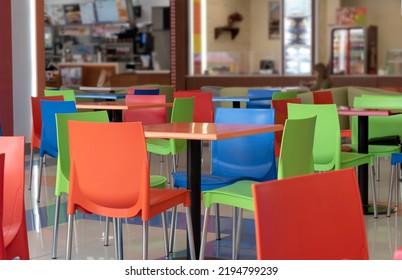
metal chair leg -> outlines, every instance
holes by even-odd
[[[194,260],[196,259],[195,249],[194,238],[192,223],[190,208],[191,207],[187,207],[185,208],[186,212],[186,218],[187,228],[188,240],[190,252],[191,259]]]
[[[165,250],[166,258],[170,257],[169,256],[169,251],[170,253],[169,246],[169,239],[167,227],[167,217],[166,212],[163,212],[162,214],[162,218],[163,232],[164,238]]]
[[[147,260],[148,258],[148,223],[147,221],[143,221],[143,260]]]
[[[40,202],[41,188],[42,175],[43,167],[43,157],[40,157],[39,167],[38,186],[37,196],[37,200],[38,204]]]
[[[374,173],[374,166],[371,166],[370,170],[370,174],[371,186],[373,194],[373,202],[374,214],[374,218],[376,218],[378,217],[377,208],[377,198],[375,186]]]
[[[221,233],[220,226],[220,209],[219,204],[215,204],[215,213],[216,211],[215,215],[216,229],[216,240],[221,240],[221,236],[220,231]]]
[[[376,177],[376,181],[379,181],[380,179],[380,158],[378,157],[377,156],[375,161],[376,163],[376,171],[375,173]]]
[[[238,208],[238,217],[236,235],[236,244],[235,242],[236,250],[236,254],[234,257],[235,260],[238,260],[240,255],[240,241],[241,237],[242,225],[243,209],[242,208]]]
[[[208,222],[210,211],[210,207],[205,207],[204,215],[204,219],[202,232],[200,250],[200,254],[199,258],[200,260],[204,260],[205,254],[205,249],[207,238],[208,226]]]
[[[69,215],[68,218],[68,224],[67,235],[66,252],[66,260],[71,260],[72,243],[73,227],[74,215]]]
[[[232,227],[232,259],[234,260],[237,253],[236,250],[236,233],[238,217],[238,211],[237,207],[232,207],[232,220],[233,218]]]
[[[387,217],[390,217],[391,211],[392,198],[393,188],[393,181],[395,180],[396,174],[393,173],[395,173],[396,165],[392,165],[391,167],[390,178],[389,189],[388,198],[387,213]]]
[[[105,230],[104,235],[104,246],[109,246],[109,229],[110,219],[109,217],[105,217],[105,227],[104,232]]]
[[[395,188],[395,193],[396,197],[395,202],[396,203],[395,207],[398,208],[399,204],[399,195],[400,187],[400,183],[398,177],[399,179],[401,174],[400,165],[401,165],[399,162],[398,167],[396,171]]]
[[[61,200],[61,196],[56,196],[55,209],[54,225],[53,230],[52,250],[52,254],[51,258],[54,259],[58,258],[57,257],[57,245],[58,237],[59,219],[60,206]]]
[[[175,235],[177,220],[177,206],[176,206],[172,209],[171,218],[171,225],[170,232],[169,249],[170,253],[173,253],[175,240]]]
[[[33,164],[33,157],[34,153],[33,152],[34,148],[32,148],[30,152],[30,166],[29,181],[29,185],[28,190],[31,190],[32,180]]]
[[[123,245],[122,226],[122,220],[121,218],[117,218],[116,221],[117,226],[116,229],[117,229],[115,232],[115,242],[117,245],[117,252],[116,259],[119,260],[123,260]]]

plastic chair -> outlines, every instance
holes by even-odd
[[[390,217],[392,205],[391,206],[392,202],[393,186],[395,185],[395,208],[397,208],[399,204],[399,185],[400,171],[401,173],[400,168],[402,161],[402,153],[393,153],[391,156],[391,165],[390,180],[388,196],[387,213],[387,217]]]
[[[339,117],[338,116],[336,104],[296,104],[288,103],[288,115],[289,119],[309,118],[307,117],[317,116],[316,127],[313,150],[314,164],[314,170],[320,172],[355,167],[365,164],[369,164],[370,168],[371,189],[372,189],[374,209],[374,217],[377,218],[377,201],[374,182],[374,173],[373,156],[369,154],[362,154],[350,152],[341,152],[340,133]]]
[[[316,116],[308,119],[287,120],[284,129],[282,141],[280,157],[278,163],[278,179],[280,179],[314,173],[313,164],[313,158],[312,154]],[[204,215],[204,221],[202,237],[200,259],[204,259],[206,239],[207,237],[209,215],[212,204],[223,204],[231,206],[239,210],[233,209],[232,249],[232,259],[238,259],[240,243],[242,214],[244,210],[254,211],[254,205],[251,190],[251,185],[258,182],[248,180],[246,181],[239,181],[231,185],[213,190],[203,192],[203,199],[205,208]]]
[[[74,90],[70,89],[51,90],[50,90],[46,89],[44,91],[44,95],[48,97],[49,96],[58,96],[60,95],[64,97],[64,101],[72,101],[76,102],[75,94]]]
[[[63,101],[64,97],[59,95],[58,96],[40,97],[31,97],[31,104],[32,122],[31,131],[30,154],[30,162],[29,185],[29,190],[31,189],[32,181],[33,162],[34,154],[34,148],[40,149],[41,140],[42,126],[42,120],[40,104],[40,100],[48,100]]]
[[[3,134],[2,130],[2,126],[0,122],[0,136],[4,135]]]
[[[206,122],[210,123],[214,122],[214,110],[212,98],[212,94],[208,92],[204,92],[196,90],[191,91],[178,91],[174,92],[174,98],[188,98],[195,97],[194,103],[193,122]]]
[[[268,97],[271,99],[269,100],[262,100],[250,101],[246,102],[246,108],[271,108],[271,101],[272,97],[275,92],[280,92],[280,90],[262,89],[249,89],[248,92],[248,96],[251,97]]]
[[[38,187],[37,198],[37,202],[40,202],[43,161],[45,154],[55,158],[59,157],[58,156],[57,138],[56,125],[56,113],[76,113],[76,107],[74,101],[62,101],[44,100],[40,100],[42,123],[42,128],[40,149],[39,153],[40,159],[39,166]]]
[[[128,90],[128,94],[141,95],[159,95],[160,93],[160,89],[156,88],[141,88],[129,87]]]
[[[272,100],[271,108],[275,109],[275,124],[280,124],[284,125],[286,120],[287,120],[288,116],[287,104],[290,103],[297,103],[301,104],[301,100],[300,98],[296,98],[294,99]],[[279,159],[280,152],[280,148],[282,140],[282,137],[283,131],[277,131],[279,132],[275,132],[275,157]]]
[[[313,104],[334,104],[332,93],[330,90],[324,90],[322,91],[314,91],[312,92]],[[346,130],[341,130],[341,138],[346,138],[351,139],[352,137],[352,133],[350,129],[344,129]]]
[[[393,260],[402,260],[402,247],[400,247],[396,249],[393,256]]]
[[[166,107],[161,107],[159,108],[136,109],[126,110],[123,111],[123,121],[128,122],[141,121],[145,125],[166,123]],[[125,99],[126,104],[149,103],[166,103],[166,95],[126,95],[126,101]]]
[[[376,117],[374,116],[369,118],[369,139],[370,139],[392,135],[399,135],[402,139],[402,131],[400,128],[402,124],[402,114],[397,114],[397,115],[385,117]],[[401,97],[393,97],[389,96],[384,98],[364,96],[365,97],[355,97],[354,102],[354,107],[358,108],[389,109],[402,109],[402,101]],[[382,157],[391,157],[392,153],[397,153],[401,151],[399,145],[375,145],[369,144],[369,154],[373,155],[376,160],[376,173],[377,181],[380,179],[379,174],[380,164],[379,159]],[[357,134],[358,121],[357,117],[352,117],[352,144],[351,146],[353,151],[357,151],[357,146],[358,132]]]
[[[275,92],[272,97],[272,100],[278,100],[289,99],[293,99],[297,98],[297,92]]]
[[[254,198],[257,260],[368,260],[368,249],[365,226],[359,189],[354,169],[341,170],[288,178],[283,180],[271,181],[253,185],[252,192]]]
[[[5,154],[4,171],[4,185],[3,202],[0,207],[3,211],[2,220],[3,218],[2,224],[4,246],[5,248],[5,259],[9,260],[17,258],[24,260],[29,260],[29,252],[27,232],[24,195],[25,175],[25,159],[24,157],[25,137],[21,136],[2,136],[0,139],[0,154]]]
[[[150,188],[149,179],[149,165],[143,128],[141,122],[113,123],[93,123],[69,121],[68,127],[69,131],[71,170],[68,203],[68,227],[66,259],[71,259],[74,213],[78,210],[113,218],[115,222],[115,233],[116,259],[123,259],[121,218],[140,217],[143,222],[143,259],[148,259],[148,221],[156,215],[161,213],[166,223],[165,211],[180,204],[185,205],[188,238],[190,247],[191,259],[195,258],[194,244],[190,211],[190,192],[186,190],[160,189]],[[167,244],[167,232],[165,231],[165,244]],[[110,145],[110,143],[119,143],[119,145]],[[116,166],[115,162],[121,163]]]
[[[0,154],[0,204],[3,205],[4,203],[3,195],[4,189],[4,168],[5,154]],[[0,210],[0,256],[0,260],[4,260],[6,256],[5,251],[4,239],[3,234],[3,208],[1,205]]]

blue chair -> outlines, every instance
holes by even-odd
[[[201,174],[201,191],[207,191],[226,186],[241,180],[252,180],[261,182],[270,180],[277,179],[277,173],[274,149],[274,133],[267,133],[255,135],[235,138],[231,139],[212,141],[212,170],[211,174]],[[215,123],[257,124],[274,124],[274,109],[226,108],[219,107],[216,111],[215,118]],[[187,188],[187,183],[186,172],[177,172],[173,174],[174,186],[178,187]],[[217,225],[217,239],[219,239],[219,222]]]
[[[2,136],[3,135],[2,130],[2,126],[0,122],[0,136]]]
[[[262,100],[248,101],[246,104],[246,108],[271,108],[271,101],[272,97],[275,92],[280,92],[280,90],[276,89],[249,89],[248,92],[248,96],[251,97],[268,97],[271,99],[267,100]]]
[[[391,170],[390,181],[388,197],[387,216],[388,217],[390,217],[391,211],[392,195],[393,191],[393,187],[395,184],[395,204],[397,208],[399,204],[399,180],[401,169],[402,168],[396,168],[401,165],[402,161],[402,153],[392,153],[391,158]]]
[[[159,95],[160,93],[160,89],[158,88],[129,88],[128,91],[129,94],[140,95]]]
[[[73,113],[77,112],[75,102],[73,101],[66,101],[40,100],[42,123],[41,141],[39,154],[40,158],[39,167],[38,190],[37,197],[37,202],[40,202],[41,186],[42,173],[43,165],[43,159],[46,154],[57,159],[58,155],[57,137],[56,122],[56,113]]]

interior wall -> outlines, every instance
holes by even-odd
[[[396,0],[384,0],[380,1],[376,0],[365,0],[364,2],[367,9],[367,25],[376,25],[378,28],[378,66],[384,69],[386,65],[387,49],[402,49],[402,38],[400,35],[400,30],[402,25],[401,2]],[[344,7],[351,6],[359,6],[363,5],[362,0],[342,0],[340,4]]]
[[[269,39],[269,9],[268,9],[270,0],[251,0],[250,3],[250,8],[252,17],[251,20],[251,30],[250,34],[251,38],[251,42],[252,62],[251,60],[252,65],[251,72],[255,73],[259,73],[260,60],[263,59],[274,60],[275,70],[281,73],[281,39]]]

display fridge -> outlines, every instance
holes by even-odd
[[[377,26],[360,27],[358,26],[347,27],[339,26],[331,28],[331,39],[330,43],[331,53],[331,74],[377,74]]]
[[[312,13],[313,9],[312,0],[284,0],[284,5],[283,14],[284,18],[283,35],[283,57],[284,75],[311,75],[312,71],[312,60],[313,56],[312,39],[312,30],[313,20]]]

